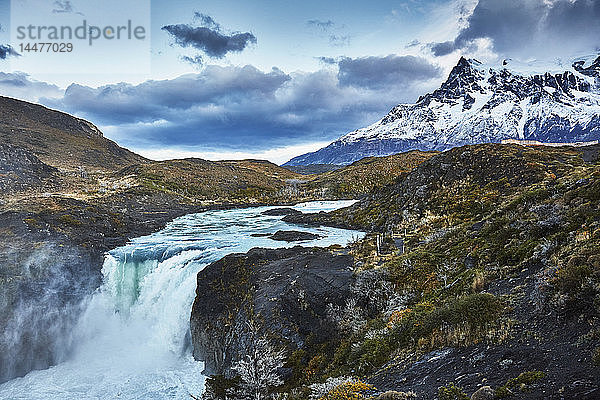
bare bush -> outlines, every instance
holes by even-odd
[[[238,373],[241,379],[239,399],[258,400],[268,399],[270,390],[274,387],[280,386],[283,382],[279,374],[279,369],[283,367],[285,356],[284,351],[271,345],[265,336],[259,336],[257,332],[251,328],[251,333],[254,339],[249,346],[246,356],[241,360],[235,363],[232,369]]]

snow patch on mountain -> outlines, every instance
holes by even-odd
[[[325,148],[292,159],[285,165],[334,164],[348,164],[368,156],[382,156],[415,149],[424,150],[444,150],[457,146],[480,143],[499,142],[505,139],[524,139],[545,142],[571,142],[596,140],[600,138],[600,56],[595,59],[589,57],[575,62],[571,71],[524,75],[516,71],[511,60],[505,60],[501,68],[495,69],[472,59],[461,58],[440,88],[419,98],[415,104],[401,104],[395,107],[383,118],[370,126],[348,133]]]

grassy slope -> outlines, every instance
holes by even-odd
[[[438,152],[430,152],[413,151],[384,157],[368,157],[340,169],[314,176],[306,184],[309,191],[323,191],[325,195],[335,198],[356,198],[366,194],[373,190],[390,184],[436,154]]]
[[[184,201],[240,202],[245,203],[286,201],[283,191],[289,179],[297,179],[301,176],[269,162],[252,160],[232,161],[222,161],[216,162],[198,159],[184,159],[155,162],[130,167],[121,171],[120,176],[133,176],[141,187],[137,189],[143,191],[159,191],[171,194],[180,198]]]
[[[372,381],[382,388],[412,390],[433,396],[441,386],[462,375],[462,384],[472,393],[483,377],[498,390],[508,378],[530,369],[540,369],[548,377],[543,384],[533,383],[531,398],[542,398],[563,388],[568,394],[597,390],[598,367],[593,362],[600,362],[600,168],[598,161],[584,162],[582,152],[574,149],[526,148],[518,146],[480,145],[458,148],[433,157],[393,184],[373,193],[352,208],[335,213],[336,221],[379,231],[380,253],[376,251],[375,234],[356,244],[353,251],[357,257],[357,280],[372,282],[358,287],[355,293],[358,306],[350,315],[361,315],[362,320],[340,338],[306,351],[300,360],[295,360],[296,376],[313,376],[308,382],[302,377],[298,383],[319,381],[319,377],[354,374]],[[457,360],[448,356],[436,369],[434,362],[412,364],[429,351],[456,347]],[[503,369],[499,365],[506,353],[523,352],[527,359]],[[483,359],[475,370],[463,358],[474,354]],[[404,254],[395,245],[392,238],[404,240]],[[519,353],[511,357],[519,361]]]

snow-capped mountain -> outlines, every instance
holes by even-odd
[[[382,156],[415,149],[424,150],[444,150],[460,145],[502,141],[504,139],[521,139],[545,142],[575,142],[596,140],[600,139],[600,56],[593,61],[576,61],[569,72],[524,75],[511,70],[509,61],[504,61],[501,69],[488,68],[476,60],[461,58],[444,83],[435,91],[419,98],[415,104],[401,104],[392,109],[384,118],[372,125],[349,133],[322,149],[293,158],[285,165],[336,164],[348,164],[368,156]]]

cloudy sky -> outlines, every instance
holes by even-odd
[[[235,158],[265,158],[281,163],[296,155],[322,147],[343,134],[379,120],[395,104],[412,101],[439,85],[462,54],[495,65],[508,58],[541,68],[560,65],[569,66],[574,58],[598,53],[600,42],[600,0],[397,0],[359,1],[185,0],[105,0],[101,11],[92,0],[0,0],[0,94],[41,103],[85,118],[99,126],[106,136],[133,150],[155,159],[194,156],[212,159]],[[20,45],[39,40],[17,38],[19,26],[79,26],[84,20],[114,35],[115,27],[128,22],[144,28],[144,39],[80,41],[54,40],[74,43],[74,52],[60,54],[26,52]]]

